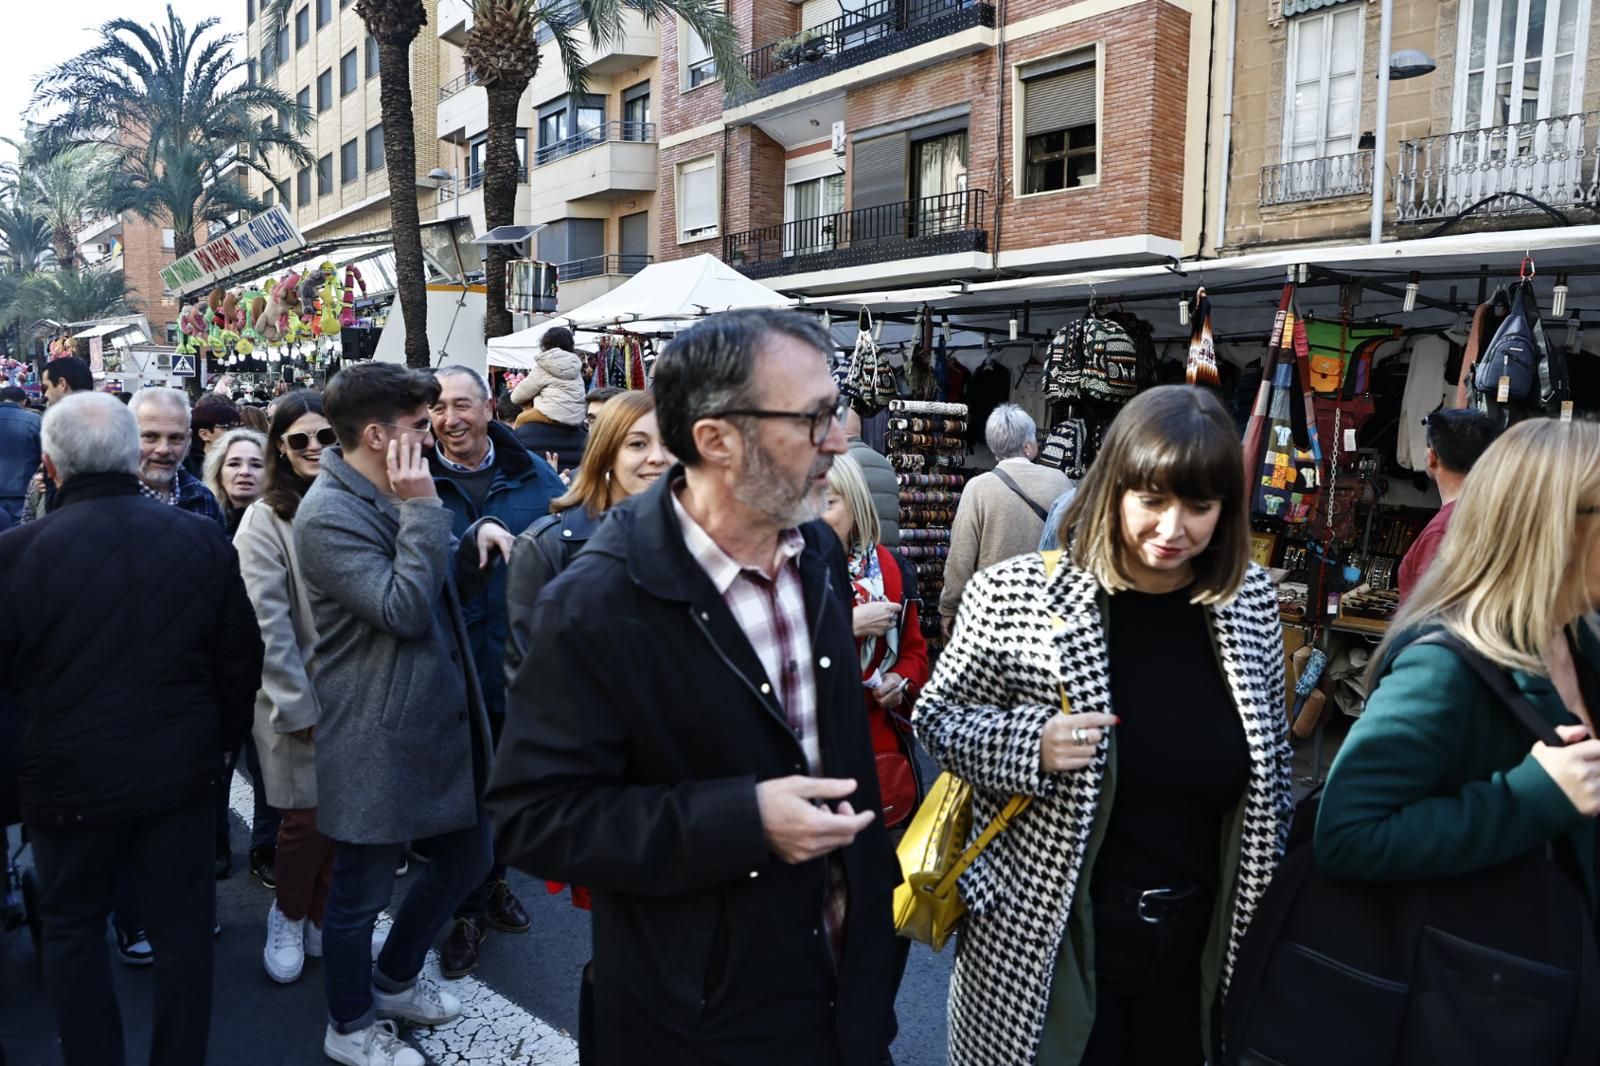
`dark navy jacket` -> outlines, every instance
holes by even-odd
[[[519,535],[541,517],[548,515],[550,501],[567,490],[548,462],[524,449],[510,430],[492,421],[488,432],[495,451],[495,472],[482,509],[444,470],[436,450],[429,456],[439,496],[453,516],[452,534],[460,538],[469,526],[485,517],[498,518],[513,535]],[[462,604],[475,663],[488,712],[493,715],[503,714],[505,685],[504,654],[509,626],[507,608],[507,567],[497,566],[484,592]]]

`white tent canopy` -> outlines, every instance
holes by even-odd
[[[618,326],[642,333],[670,332],[707,314],[733,309],[791,307],[794,301],[759,283],[748,279],[710,254],[651,265],[613,290],[580,307],[516,333],[489,341],[487,361],[490,366],[513,368],[530,367],[546,329],[561,325],[576,331],[600,332]]]

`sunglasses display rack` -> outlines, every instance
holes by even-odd
[[[899,481],[900,547],[896,550],[916,569],[921,607],[919,617],[931,652],[942,646],[937,604],[942,590],[945,561],[949,550],[950,532],[966,477],[964,471],[968,409],[966,404],[908,400],[890,401],[886,430],[887,453]]]

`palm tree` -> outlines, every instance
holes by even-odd
[[[87,268],[79,270],[61,270],[35,273],[22,278],[7,302],[0,310],[0,320],[29,323],[44,319],[67,323],[88,321],[126,312],[130,309],[124,274],[120,271],[102,271]]]
[[[368,33],[377,41],[379,58],[379,94],[389,195],[397,294],[405,324],[406,366],[423,369],[431,365],[426,328],[427,312],[425,280],[416,187],[416,150],[410,74],[410,48],[428,21],[423,0],[356,0],[355,8]],[[265,25],[274,31],[285,24],[295,0],[268,0],[260,8]]]
[[[626,11],[638,11],[652,24],[669,14],[688,25],[709,47],[728,92],[739,92],[748,80],[741,63],[735,31],[724,13],[709,0],[472,0],[473,24],[467,35],[463,56],[467,68],[486,89],[488,111],[484,166],[483,197],[487,229],[513,223],[517,182],[516,134],[518,102],[540,68],[539,26],[548,30],[572,93],[584,92],[588,72],[578,31],[587,31],[587,38],[599,46],[622,38]],[[511,256],[510,245],[490,245],[486,257],[486,306],[484,324],[486,338],[506,335],[512,331],[512,317],[506,306],[505,267]]]
[[[121,17],[101,24],[97,45],[52,69],[37,82],[31,107],[47,117],[40,131],[44,154],[52,157],[79,145],[101,145],[106,157],[109,188],[103,206],[112,211],[131,210],[173,228],[176,254],[181,257],[194,249],[199,225],[224,220],[236,210],[261,210],[264,205],[221,171],[238,163],[274,181],[265,152],[277,148],[294,167],[309,165],[314,159],[298,137],[309,127],[310,115],[274,86],[241,81],[242,62],[233,55],[237,36],[215,32],[220,20],[209,17],[189,29],[168,5],[164,24],[149,26]],[[263,120],[278,113],[290,116],[290,129]]]
[[[36,206],[21,197],[13,195],[0,202],[0,246],[3,250],[5,266],[10,273],[20,275],[30,274],[44,266],[51,258],[51,228],[49,222]]]
[[[77,232],[97,206],[104,201],[108,186],[104,151],[97,145],[84,145],[68,149],[52,157],[41,157],[31,152],[25,156],[26,166],[21,175],[20,192],[35,204],[51,227],[51,242],[57,264],[65,270],[78,265]]]

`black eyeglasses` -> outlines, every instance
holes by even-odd
[[[313,435],[304,432],[288,433],[283,438],[286,445],[291,449],[297,451],[304,451],[309,447]],[[315,440],[321,447],[330,447],[334,445],[337,439],[335,431],[329,427],[325,427],[315,432]]]
[[[759,418],[783,418],[794,419],[809,422],[809,442],[814,446],[819,446],[825,441],[835,422],[842,422],[850,406],[850,396],[842,395],[830,405],[811,412],[802,412],[756,409],[730,409],[704,416],[718,418],[737,416]]]

